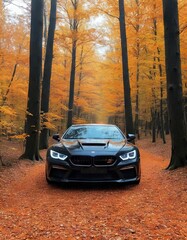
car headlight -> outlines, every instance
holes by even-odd
[[[52,150],[50,150],[50,156],[55,159],[65,160],[68,156],[65,155]]]
[[[136,150],[133,150],[133,151],[125,153],[121,155],[120,156],[121,159],[124,160],[134,159],[136,156]]]

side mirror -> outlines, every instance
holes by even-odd
[[[59,142],[60,140],[60,135],[58,134],[54,134],[52,138],[57,141]]]
[[[135,138],[136,138],[134,134],[127,134],[127,141],[130,142],[134,142]]]

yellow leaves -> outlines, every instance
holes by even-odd
[[[73,120],[74,124],[82,124],[86,123],[86,120],[83,118],[78,117],[80,118],[76,117],[74,117]]]
[[[45,128],[52,130],[56,130],[56,125],[51,123],[52,122],[45,122]]]
[[[19,16],[13,22],[8,20],[9,15],[5,12],[6,21],[0,25],[4,26],[0,29],[1,46],[0,53],[0,90],[1,100],[4,95],[6,97],[6,101],[3,106],[0,106],[0,110],[1,114],[0,118],[2,119],[1,123],[3,134],[8,132],[11,133],[15,133],[23,130],[25,114],[26,102],[27,87],[29,54],[29,39],[27,33],[29,33],[29,29],[26,25],[26,23],[22,18],[22,22],[18,20]],[[14,66],[18,66],[15,73],[12,83],[11,81],[14,69]],[[3,33],[1,31],[3,28]],[[2,100],[0,103],[2,105]]]
[[[51,119],[56,120],[62,119],[62,117],[52,112],[49,112],[42,115],[42,116],[48,120],[49,122]]]
[[[30,135],[28,135],[25,133],[18,135],[10,136],[11,139],[20,140],[18,141],[23,141]]]
[[[16,113],[14,109],[8,106],[0,106],[0,112],[5,115],[14,116],[16,115]]]
[[[65,105],[61,103],[60,106],[62,110],[68,111],[68,107]]]
[[[114,16],[118,16],[118,4],[112,0],[98,0],[93,7],[93,1],[80,0],[76,11],[73,7],[71,1],[59,1],[58,9],[57,26],[55,34],[54,53],[50,94],[50,113],[44,114],[41,119],[46,127],[50,129],[61,127],[63,118],[63,123],[65,126],[69,92],[69,85],[71,62],[71,49],[72,39],[76,34],[77,44],[76,75],[75,82],[75,109],[81,109],[81,118],[76,117],[77,111],[74,112],[75,116],[74,123],[84,123],[83,115],[87,117],[92,114],[97,115],[100,121],[104,121],[111,115],[120,114],[124,111],[123,98],[122,70],[121,65],[121,52],[119,28],[119,23],[117,19],[106,14],[108,13]],[[152,88],[155,87],[157,93],[159,93],[160,81],[165,82],[164,61],[163,32],[163,26],[160,10],[151,12],[153,8],[152,2],[148,1],[126,1],[127,35],[129,67],[129,71],[131,86],[132,101],[135,107],[135,102],[137,91],[139,89],[139,102],[141,106],[149,108],[152,101]],[[0,69],[1,95],[5,94],[11,78],[13,67],[17,62],[19,65],[16,72],[14,81],[11,86],[7,99],[7,103],[11,108],[0,109],[5,118],[4,125],[9,122],[11,117],[14,121],[18,119],[16,124],[22,126],[24,125],[29,69],[29,42],[28,27],[21,19],[16,23],[9,23],[9,27],[3,21],[0,28],[4,30],[0,32],[2,41],[0,56],[1,64]],[[187,67],[185,60],[187,56],[186,46],[187,42],[185,33],[187,29],[187,27],[181,35],[181,43],[183,74],[185,80]],[[184,6],[184,0],[180,0],[180,19],[181,27],[186,26],[186,20],[185,16],[187,5]],[[71,30],[69,23],[73,23],[73,19],[79,20],[78,31]],[[154,35],[153,17],[157,17],[157,36]],[[159,77],[159,67],[160,63],[163,68],[163,76]],[[161,0],[155,1],[157,6],[160,9]],[[140,76],[137,84],[137,72]],[[160,58],[159,61],[154,62],[153,58],[157,59]],[[154,77],[154,82],[151,78],[151,73]],[[153,61],[157,69],[153,68]],[[32,113],[26,112],[31,117]],[[139,73],[136,66],[139,65]],[[159,48],[161,52],[156,51]]]
[[[88,107],[88,101],[84,98],[78,98],[80,99],[75,99],[75,104],[79,107],[83,107],[84,108]]]
[[[13,125],[14,124],[9,121],[2,120],[0,123],[0,127],[6,129],[10,129]]]
[[[41,114],[41,127],[43,128],[47,128],[52,130],[56,130],[56,124],[54,122],[58,121],[56,120],[61,120],[62,118],[62,116],[60,116],[52,112],[48,112],[48,113]]]

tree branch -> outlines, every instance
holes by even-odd
[[[102,9],[97,7],[98,10],[113,18],[115,18],[119,20],[119,17],[116,16],[111,14],[108,12]]]

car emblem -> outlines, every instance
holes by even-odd
[[[92,154],[96,153],[94,152],[96,151],[91,151]]]

